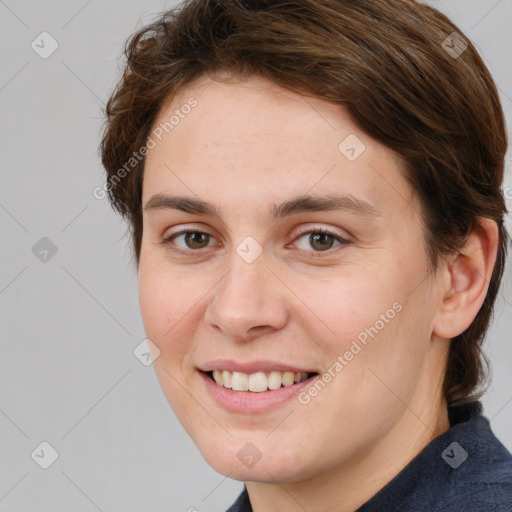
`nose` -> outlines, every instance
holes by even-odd
[[[221,332],[230,339],[240,342],[250,341],[255,338],[270,334],[275,331],[284,328],[288,319],[288,311],[284,295],[286,289],[267,267],[267,261],[262,254],[256,261],[248,263],[234,253],[230,269],[225,276],[215,288],[215,293],[205,311],[205,319],[208,325]]]

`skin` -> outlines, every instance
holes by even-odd
[[[433,439],[450,428],[442,385],[450,339],[464,331],[474,319],[484,299],[496,255],[497,232],[496,223],[482,219],[481,226],[473,232],[461,254],[444,258],[435,272],[429,273],[418,198],[402,176],[403,161],[395,154],[360,130],[342,107],[287,91],[261,78],[253,77],[237,83],[222,83],[202,77],[185,88],[159,114],[155,127],[193,96],[199,104],[147,154],[143,186],[143,207],[155,193],[190,196],[215,203],[222,219],[167,208],[145,209],[139,271],[139,298],[146,334],[161,351],[154,364],[164,394],[179,420],[210,465],[219,472],[246,483],[254,511],[297,510],[297,502],[308,511],[351,511],[366,502]],[[230,413],[215,403],[207,393],[196,367],[219,357],[241,361],[270,359],[324,372],[349,349],[352,341],[397,302],[403,307],[331,381],[305,406],[293,398],[277,410],[259,414]],[[366,200],[379,212],[377,217],[345,211],[301,212],[273,222],[267,216],[271,206],[301,194],[328,194],[335,191]],[[349,134],[355,134],[367,147],[355,161],[350,162],[337,147]],[[246,236],[254,237],[264,251],[253,263],[247,263],[235,250]],[[311,238],[315,228],[323,228],[351,241],[345,245],[332,239],[332,248],[322,252]],[[166,244],[162,240],[171,234],[198,229],[212,235],[201,244],[187,245],[184,236]],[[262,455],[253,467],[245,467],[236,454],[250,440]],[[189,252],[180,256],[173,247]]]

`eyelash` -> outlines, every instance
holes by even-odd
[[[325,228],[305,228],[298,232],[293,241],[294,242],[298,239],[307,234],[323,234],[328,235],[335,239],[340,244],[324,251],[308,251],[301,249],[298,251],[309,253],[309,257],[315,258],[320,257],[325,253],[330,254],[338,247],[351,244],[353,242]],[[202,249],[191,249],[185,250],[177,247],[172,243],[174,239],[182,235],[192,233],[205,235],[214,238],[210,233],[197,229],[192,230],[184,230],[165,237],[162,241],[162,245],[166,247],[172,246],[171,251],[184,255],[190,255],[195,252],[202,252]]]

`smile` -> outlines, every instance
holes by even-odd
[[[262,414],[283,406],[287,403],[295,403],[294,399],[300,392],[305,390],[316,379],[320,377],[318,373],[292,372],[281,372],[277,371],[248,373],[223,370],[199,371],[207,393],[219,406],[230,412],[248,414]],[[295,381],[297,375],[300,375],[300,379]],[[218,381],[215,380],[214,372]]]
[[[218,370],[214,370],[208,373],[218,386],[237,391],[249,391],[258,393],[290,386],[296,383],[304,382],[313,374],[301,372],[279,371],[274,371],[266,372],[260,371],[250,374],[238,371]]]

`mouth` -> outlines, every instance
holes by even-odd
[[[320,374],[313,368],[292,365],[278,360],[266,360],[262,359],[249,361],[226,359],[218,359],[204,362],[200,367],[196,367],[203,383],[205,392],[213,401],[216,405],[231,413],[252,415],[256,414],[261,416],[283,407],[289,407],[295,403],[295,398],[303,391],[313,384],[316,379],[320,378]]]
[[[257,393],[270,392],[274,392],[284,387],[292,387],[305,382],[317,376],[319,373],[313,372],[269,371],[269,372],[259,371],[251,374],[237,371],[221,370],[201,371],[208,377],[219,387],[228,389],[232,391]]]

